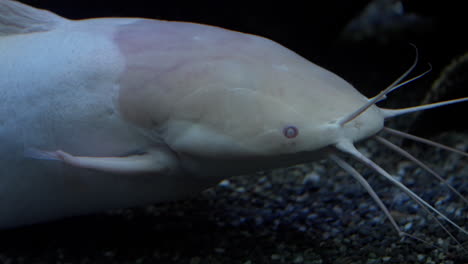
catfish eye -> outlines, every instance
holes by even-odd
[[[294,126],[288,126],[284,127],[283,131],[283,135],[287,138],[295,138],[298,134],[299,133],[298,129]]]

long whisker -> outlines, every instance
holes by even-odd
[[[397,89],[405,85],[418,79],[422,77],[428,73],[432,70],[432,66],[433,65],[429,64],[429,69],[422,73],[405,81],[394,86],[382,97],[376,102],[376,103],[386,99],[387,95]],[[376,97],[373,97],[368,100],[372,100]],[[377,94],[376,98],[378,96]]]
[[[424,105],[410,107],[398,109],[390,109],[380,108],[380,109],[384,115],[385,119],[390,118],[401,115],[415,112],[420,111],[436,108],[447,105],[464,102],[468,101],[468,97],[463,97],[465,98],[460,98],[456,99],[433,103]]]
[[[366,190],[378,205],[385,214],[400,236],[405,232],[402,232],[398,225],[390,213],[388,209],[363,176],[351,166],[346,162],[337,156],[331,153],[330,157],[332,160],[344,170],[354,177]]]
[[[450,147],[430,140],[423,138],[407,133],[393,129],[386,127],[384,127],[382,131],[398,136],[418,142],[432,146],[439,148],[456,153],[463,156],[468,157],[468,153],[455,148]]]
[[[415,163],[420,167],[422,168],[439,180],[458,196],[466,203],[468,203],[468,200],[452,186],[443,178],[436,172],[430,168],[425,164],[415,157],[403,149],[394,144],[387,140],[379,136],[375,136],[376,140],[381,143],[398,153]]]
[[[365,104],[339,121],[339,126],[343,126],[354,119],[373,105],[384,98],[387,94],[397,88],[397,84],[403,79],[407,77],[413,70],[417,64],[418,60],[418,51],[414,45],[412,46],[415,47],[415,54],[416,52],[415,58],[413,63],[408,70],[407,70],[398,78],[394,81],[386,88],[380,92],[377,96],[373,97]]]
[[[350,154],[358,160],[362,162],[368,166],[373,169],[385,178],[398,187],[414,200],[432,211],[438,215],[453,226],[462,232],[468,235],[468,231],[467,231],[455,223],[423,199],[412,191],[407,187],[403,184],[395,179],[387,172],[378,165],[358,151],[351,142],[343,141],[335,145],[337,148],[342,151]]]
[[[350,165],[342,159],[335,155],[331,153],[330,157],[334,162],[351,175],[363,186],[373,199],[378,205],[396,230],[400,237],[406,236],[422,242],[428,245],[436,248],[441,249],[441,248],[429,242],[414,235],[408,233],[401,230],[395,220],[391,214],[388,209],[375,192],[364,177],[356,170]],[[422,203],[416,201],[421,207],[424,210],[430,215],[455,242],[463,248],[461,244],[441,222],[436,218],[434,214],[427,209]]]

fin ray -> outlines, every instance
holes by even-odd
[[[60,22],[65,20],[65,19],[49,11],[35,8],[16,1],[6,0],[0,0],[0,36],[30,33],[48,31],[54,28]]]

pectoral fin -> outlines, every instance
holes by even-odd
[[[75,167],[84,168],[113,173],[126,174],[159,173],[166,173],[174,167],[175,160],[173,156],[163,151],[151,150],[140,155],[133,155],[122,157],[100,157],[78,156],[74,156],[61,150],[53,151],[46,151],[35,149],[29,149],[24,153],[28,157],[36,159],[61,161],[67,164]]]

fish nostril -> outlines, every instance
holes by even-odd
[[[293,126],[287,126],[283,128],[283,135],[287,138],[295,138],[299,133],[299,131],[297,127]]]

